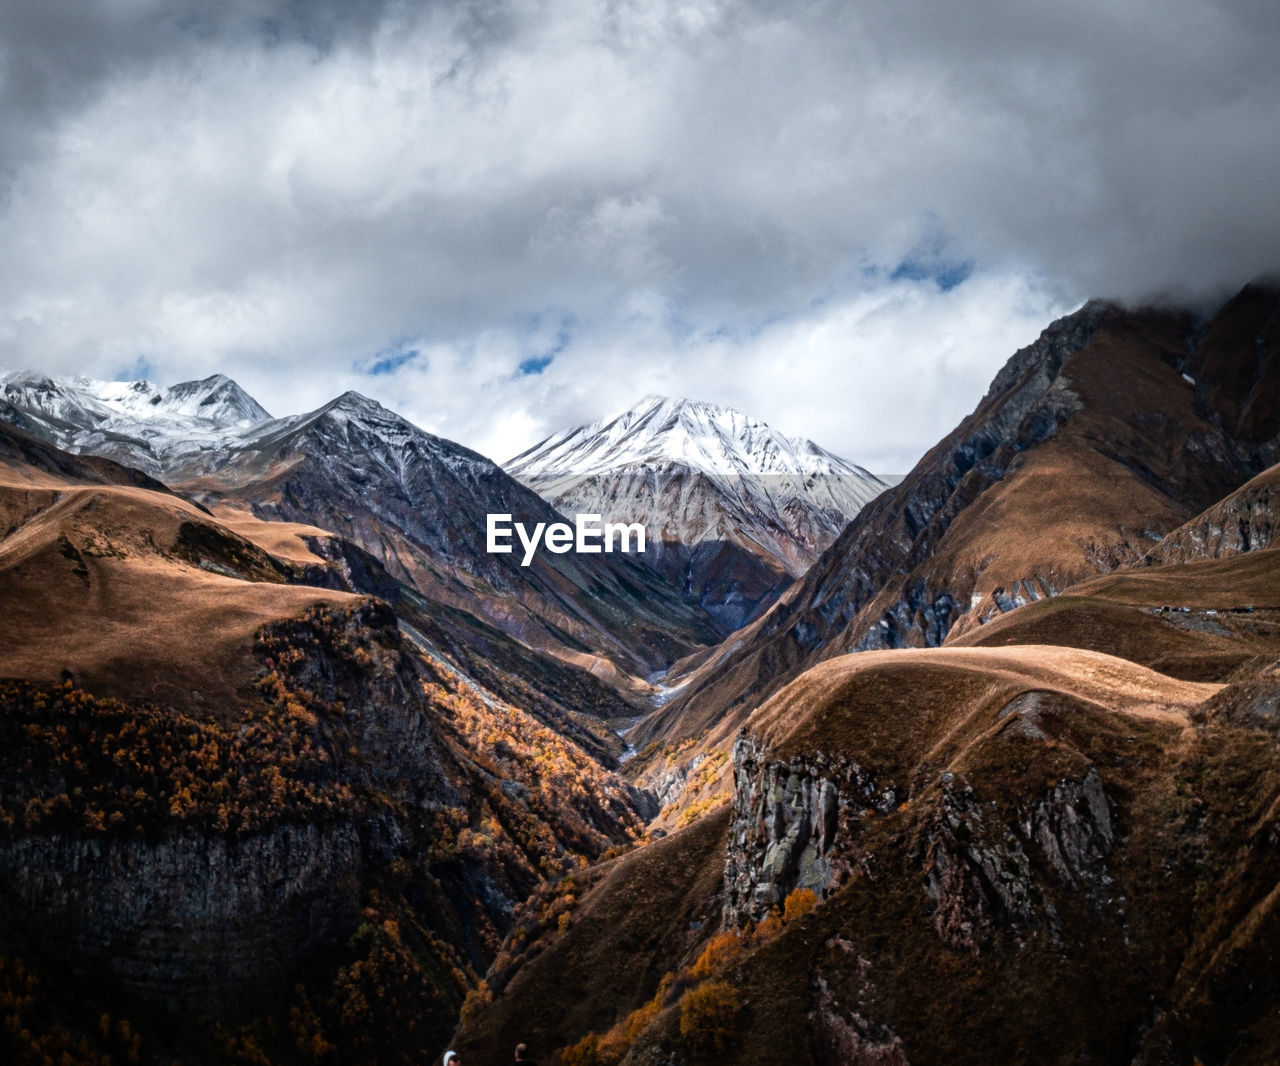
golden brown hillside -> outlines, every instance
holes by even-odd
[[[1268,1019],[1280,1003],[1270,979],[1280,933],[1273,893],[1280,865],[1271,841],[1280,833],[1280,734],[1275,727],[1280,681],[1269,671],[1231,686],[1180,681],[1112,656],[1058,646],[868,652],[834,659],[808,671],[753,714],[735,743],[733,806],[641,850],[625,878],[606,870],[569,912],[569,921],[461,1033],[462,1046],[487,1062],[518,1031],[543,1055],[565,1047],[564,1062],[874,1063],[911,1064],[1206,1062],[1264,1062]],[[625,906],[629,894],[657,894],[662,879],[683,893],[719,881],[718,912],[669,928],[653,910]],[[617,990],[604,976],[636,963],[631,951],[653,961],[632,991]],[[618,961],[599,958],[595,938],[607,935]],[[665,876],[640,864],[647,853],[670,864]],[[579,967],[603,976],[595,991],[578,974]],[[611,915],[609,933],[591,923],[597,913]]]
[[[1021,644],[1052,644],[1088,648],[1128,658],[1174,676],[1193,680],[1224,681],[1245,675],[1280,658],[1280,550],[1273,548],[1249,553],[1160,566],[1136,566],[1082,582],[1057,597],[1023,606],[949,642],[949,646],[992,647]]]
[[[465,997],[492,961],[517,905],[542,883],[638,836],[640,796],[573,739],[600,748],[582,710],[604,689],[588,675],[530,658],[503,635],[402,590],[373,561],[323,530],[207,511],[110,463],[91,464],[1,430],[0,503],[0,889],[0,997],[9,1023],[0,1039],[0,1057],[21,1064],[185,1061],[417,1063],[445,1038]],[[405,626],[385,602],[338,589],[366,585],[404,599]],[[490,689],[464,672],[475,661]]]

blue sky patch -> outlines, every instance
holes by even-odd
[[[403,366],[419,358],[421,354],[418,349],[411,349],[402,351],[394,349],[386,349],[376,354],[374,361],[364,372],[371,376],[382,376],[391,374]]]
[[[546,347],[538,354],[529,356],[517,364],[517,373],[522,376],[531,376],[540,375],[569,344],[572,338],[571,330],[574,323],[571,316],[562,315],[560,324],[554,337]],[[532,315],[523,325],[529,347],[538,346],[536,335],[540,330],[544,315]]]
[[[544,356],[531,358],[525,360],[518,364],[518,370],[523,375],[528,376],[541,374],[545,368],[553,362],[555,354],[549,354]]]
[[[113,380],[120,382],[143,380],[153,380],[156,369],[153,363],[144,356],[138,355],[133,363],[120,369],[115,375]]]
[[[909,258],[901,262],[890,275],[890,280],[934,281],[942,292],[949,292],[964,282],[972,274],[972,264],[968,262],[929,261]]]

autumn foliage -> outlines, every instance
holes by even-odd
[[[722,980],[712,980],[691,989],[682,999],[680,1009],[680,1033],[689,1048],[697,1057],[709,1058],[726,1053],[733,1042],[735,1019],[740,1006],[738,995],[730,984]]]
[[[362,922],[294,976],[260,1018],[229,1031],[193,1018],[184,1022],[209,1060],[275,1066],[405,1066],[427,1060],[447,1037],[466,998],[469,1013],[481,1011],[491,994],[479,978],[501,945],[515,900],[530,900],[519,912],[525,947],[558,935],[570,924],[587,860],[637,841],[641,827],[625,786],[571,740],[471,682],[440,661],[412,653],[387,605],[369,601],[320,606],[260,629],[255,648],[260,666],[235,705],[212,707],[204,717],[163,706],[102,698],[76,688],[0,680],[0,842],[47,836],[158,843],[176,832],[242,838],[288,824],[356,826],[367,839]],[[127,1066],[156,1017],[122,1039],[120,1023],[91,1003],[66,1031],[53,1009],[74,996],[54,960],[37,960],[49,982],[41,989],[29,970],[0,972],[0,1018],[9,1028],[0,1061],[32,1066]],[[466,879],[489,886],[489,895],[451,896],[445,886]]]
[[[287,817],[312,821],[351,810],[353,792],[334,776],[329,759],[312,737],[276,709],[234,725],[198,720],[150,705],[128,705],[112,699],[99,699],[69,685],[47,692],[27,682],[0,682],[0,781],[4,782],[0,834],[12,840],[33,833],[70,832],[94,834],[145,835],[186,825],[232,836],[256,831]]]

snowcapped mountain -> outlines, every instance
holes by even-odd
[[[105,382],[84,378],[57,380],[35,371],[0,376],[0,418],[58,447],[77,454],[104,457],[162,478],[166,484],[212,507],[224,502],[266,518],[301,522],[331,530],[369,552],[399,580],[440,602],[467,612],[528,645],[603,672],[643,676],[717,637],[717,627],[705,612],[639,562],[622,554],[576,556],[539,553],[530,566],[522,566],[520,554],[488,554],[486,540],[487,514],[509,514],[530,529],[562,520],[547,502],[477,453],[425,432],[366,397],[350,391],[309,413],[274,419],[234,382],[221,375],[164,388],[148,382]]]
[[[876,476],[807,440],[790,438],[735,410],[708,403],[649,396],[620,415],[554,435],[506,463],[507,471],[564,512],[599,513],[614,521],[645,522],[652,544],[645,561],[700,601],[728,632],[768,607],[792,579],[803,573],[860,509],[887,487]]]
[[[196,453],[168,467],[167,482],[212,508],[221,503],[250,508],[259,518],[306,523],[330,530],[372,554],[393,576],[438,602],[461,608],[530,646],[590,668],[643,676],[715,637],[716,627],[702,610],[638,561],[620,553],[587,555],[538,553],[527,567],[519,554],[488,553],[486,539],[487,514],[507,514],[530,528],[563,520],[545,501],[478,453],[426,432],[357,392],[347,392],[312,412],[265,422],[228,441],[224,450]]]
[[[163,388],[147,381],[108,382],[82,377],[59,380],[28,369],[0,376],[0,413],[6,419],[68,451],[107,457],[157,475],[197,455],[219,452],[229,441],[272,417],[234,381],[220,374]]]

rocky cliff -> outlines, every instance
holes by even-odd
[[[541,881],[635,837],[637,793],[564,738],[427,656],[402,635],[393,612],[379,601],[355,600],[345,605],[323,605],[259,629],[252,692],[210,719],[92,696],[67,684],[58,689],[8,682],[0,693],[0,886],[0,955],[19,956],[52,973],[71,968],[106,985],[135,1012],[173,1011],[230,1025],[290,1013],[305,998],[312,1027],[353,1062],[415,1062],[445,1039],[464,997],[490,963],[520,904]],[[188,1053],[203,1038],[199,1026],[183,1028],[174,1054]]]
[[[1277,997],[1272,974],[1280,932],[1277,884],[1277,688],[1273,670],[1227,686],[1176,681],[1119,659],[1057,646],[867,652],[831,660],[811,669],[756,711],[735,745],[731,806],[636,853],[629,880],[605,874],[580,888],[567,928],[461,1033],[465,1048],[481,1056],[500,1052],[489,1025],[539,1041],[539,1049],[606,1049],[625,1065],[705,1061],[705,1026],[720,1040],[714,1062],[766,1066],[784,1057],[814,1066],[1089,1062],[1117,1066],[1203,1062],[1266,1063]],[[634,991],[596,996],[583,964],[606,976],[653,959]],[[636,902],[679,889],[691,903],[718,883],[717,908],[645,911]],[[583,937],[602,935],[601,914],[607,914],[610,951],[589,953]],[[561,981],[576,988],[573,1006],[557,1001]],[[650,851],[663,868],[643,869]]]
[[[365,861],[358,828],[350,820],[336,825],[290,824],[235,838],[194,830],[175,830],[151,839],[65,833],[40,834],[0,843],[0,873],[6,902],[5,941],[71,966],[89,969],[124,990],[175,1011],[217,1016],[242,1015],[264,996],[275,999],[286,976],[331,943],[348,938],[359,921]]]
[[[1151,553],[1148,561],[1155,563],[1183,563],[1205,558],[1220,558],[1264,549],[1275,543],[1280,532],[1280,467],[1272,467],[1251,480],[1237,491],[1196,518],[1168,534]]]
[[[874,782],[845,757],[832,761],[819,752],[808,758],[798,753],[783,763],[745,734],[738,737],[733,747],[733,800],[725,863],[724,923],[735,926],[761,920],[797,889],[808,889],[820,900],[848,874],[851,855],[839,852],[839,836],[849,837],[850,812],[893,807],[893,792],[876,795]]]

